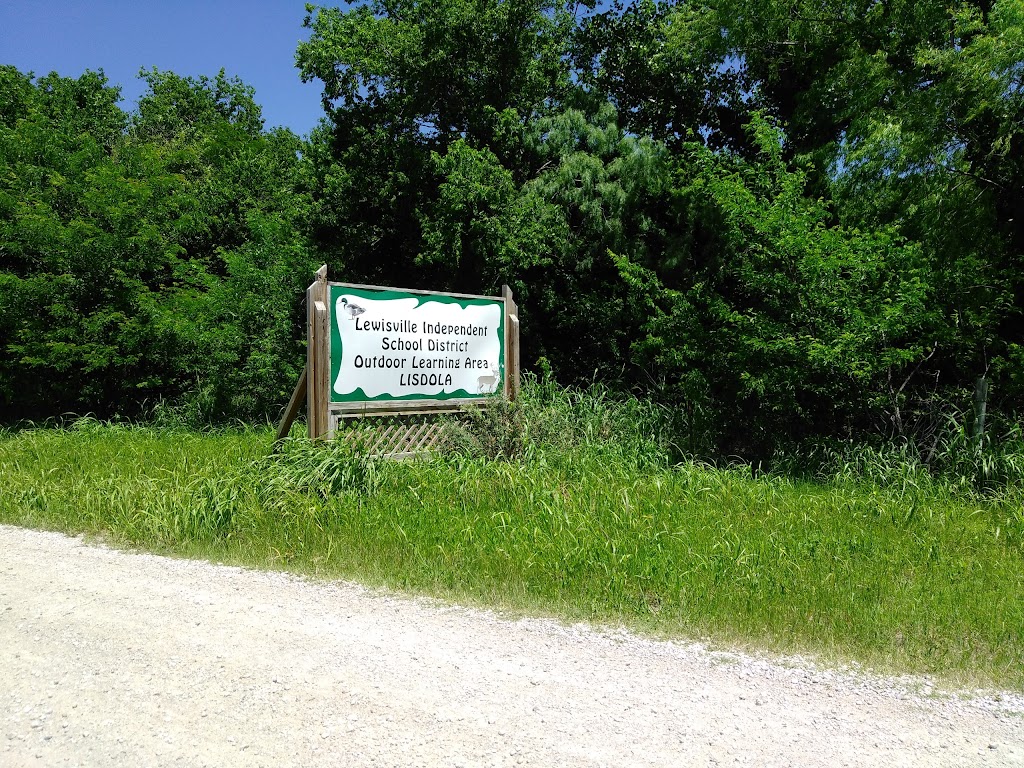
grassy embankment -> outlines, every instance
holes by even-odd
[[[323,576],[337,576],[507,609],[628,624],[646,631],[784,651],[809,651],[831,660],[856,660],[888,670],[928,671],[956,681],[1024,687],[1024,492],[1016,482],[984,495],[910,466],[891,468],[883,479],[866,480],[863,471],[844,471],[810,482],[774,476],[752,477],[749,468],[715,469],[693,461],[669,467],[642,405],[617,406],[597,396],[566,402],[534,402],[526,412],[509,416],[520,431],[508,430],[485,450],[515,450],[517,459],[497,460],[460,454],[432,461],[369,461],[342,447],[327,448],[292,439],[278,456],[269,457],[270,430],[214,433],[108,426],[84,419],[68,430],[45,429],[0,433],[0,522],[99,535],[118,544]]]

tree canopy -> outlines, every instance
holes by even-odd
[[[919,441],[966,408],[978,376],[990,383],[993,410],[1012,420],[1024,404],[1024,10],[1018,0],[851,2],[724,0],[598,5],[535,0],[375,0],[342,8],[306,6],[307,39],[296,48],[297,77],[321,84],[324,119],[308,138],[265,127],[253,89],[223,73],[194,79],[149,69],[138,108],[127,114],[100,71],[72,79],[0,68],[0,399],[4,418],[39,417],[71,410],[131,414],[160,399],[207,419],[274,414],[302,365],[302,290],[316,264],[327,262],[336,280],[493,294],[505,282],[515,289],[522,313],[524,362],[571,384],[599,381],[654,397],[684,416],[694,451],[759,458],[793,441],[881,436]]]
[[[298,226],[305,204],[299,162],[300,140],[284,131],[265,133],[250,88],[223,76],[194,80],[163,72],[144,73],[148,86],[135,115],[125,115],[117,105],[120,93],[98,72],[71,79],[52,74],[35,80],[9,67],[0,68],[0,90],[12,94],[0,126],[0,290],[0,392],[6,417],[44,417],[69,411],[135,415],[146,405],[185,399],[208,416],[253,414],[271,410],[288,391],[287,379],[297,374],[301,327],[294,320],[294,297],[314,259]]]

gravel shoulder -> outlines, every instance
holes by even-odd
[[[346,582],[318,583],[284,575],[113,550],[58,534],[0,526],[0,765],[377,766],[677,766],[684,765],[829,766],[1024,766],[1024,695],[1010,692],[934,694],[926,678],[893,679],[818,669],[808,662],[709,651],[700,645],[653,641],[624,632],[533,619],[509,620],[481,611],[369,590]]]

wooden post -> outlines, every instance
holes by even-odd
[[[518,395],[520,387],[519,331],[518,307],[514,300],[511,288],[503,284],[501,294],[505,302],[505,348],[506,364],[504,394],[510,400],[515,400]]]
[[[973,421],[971,430],[975,451],[980,453],[984,444],[984,438],[988,390],[988,383],[985,376],[981,375],[976,378],[973,402]]]
[[[316,273],[316,280],[307,290],[307,370],[308,374],[307,393],[308,434],[311,440],[327,435],[329,414],[328,410],[330,365],[329,346],[330,320],[327,274],[327,265],[322,265]]]

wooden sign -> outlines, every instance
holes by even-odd
[[[330,323],[330,407],[340,410],[364,410],[367,404],[379,404],[392,410],[397,405],[450,405],[454,401],[478,401],[503,390],[506,373],[505,329],[506,311],[504,298],[426,292],[334,283],[329,285]]]
[[[514,399],[519,387],[518,316],[511,290],[505,285],[501,296],[484,296],[328,282],[326,265],[318,269],[316,281],[307,290],[308,341],[306,369],[279,430],[279,437],[286,434],[301,400],[300,388],[305,388],[311,438],[331,435],[339,418],[368,415],[391,415],[455,411],[469,404],[485,404],[498,394]]]

